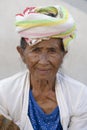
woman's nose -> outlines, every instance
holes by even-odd
[[[42,64],[47,64],[48,62],[48,57],[47,53],[43,53],[45,54],[40,54],[39,59],[39,63]]]

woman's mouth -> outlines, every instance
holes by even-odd
[[[39,74],[45,75],[49,73],[51,69],[45,68],[41,68],[37,69],[37,70]]]

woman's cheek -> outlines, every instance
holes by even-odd
[[[54,59],[54,64],[56,69],[58,70],[61,65],[63,61],[63,57],[61,55],[57,55]]]
[[[30,71],[35,65],[36,65],[38,61],[38,57],[33,55],[32,57],[32,55],[28,55],[26,58],[26,63]]]

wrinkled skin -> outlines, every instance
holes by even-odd
[[[13,121],[7,119],[2,115],[0,115],[0,130],[20,130],[20,129],[17,125],[13,123]]]
[[[21,56],[23,61],[27,66],[28,70],[29,68],[31,79],[31,87],[33,95],[35,99],[39,105],[45,113],[49,113],[53,111],[57,105],[58,104],[56,100],[55,91],[55,84],[56,74],[61,65],[63,61],[64,55],[65,57],[66,52],[62,50],[61,46],[62,42],[60,39],[49,39],[51,40],[46,40],[42,41],[39,43],[33,46],[31,46],[27,45],[24,51],[19,45],[17,48],[17,49]]]

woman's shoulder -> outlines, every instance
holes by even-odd
[[[81,108],[80,107],[79,105],[81,105],[85,107],[86,107],[87,110],[87,99],[86,101],[87,95],[87,86],[84,84],[78,81],[67,75],[62,73],[58,73],[57,76],[61,89],[62,92],[64,96],[68,103],[69,104],[73,103],[72,104],[71,107],[72,105],[75,109],[75,106],[77,110]]]
[[[82,89],[80,88],[87,89],[87,86],[83,83],[75,79],[70,76],[67,75],[67,74],[60,72],[58,72],[57,77],[60,83],[61,81],[62,85],[63,83],[65,87],[66,86],[70,88],[72,87],[72,88],[76,90],[77,89]]]
[[[9,81],[12,82],[17,79],[19,79],[23,77],[27,72],[27,70],[23,71],[21,71],[10,76],[2,79],[0,81],[0,86],[1,84],[1,83],[5,83]]]
[[[22,107],[21,107],[23,102],[22,101],[23,96],[24,92],[23,93],[24,88],[24,84],[26,79],[26,76],[28,72],[26,71],[22,71],[24,72],[20,72],[15,74],[14,75],[4,79],[0,80],[0,114],[4,114],[4,116],[12,119],[18,120],[21,114],[21,111]],[[15,107],[12,107],[13,106]]]
[[[87,98],[87,86],[79,81],[74,79],[71,77],[63,73],[58,72],[60,73],[57,74],[57,78],[59,83],[61,87],[61,91],[62,90],[64,95],[66,95],[64,96],[68,98],[66,99],[70,98],[75,101],[76,99],[77,101],[78,97],[85,98]]]
[[[0,92],[5,91],[3,92],[8,91],[14,87],[12,86],[16,87],[18,83],[19,85],[21,82],[21,80],[22,82],[24,78],[25,80],[26,74],[29,72],[26,70],[22,72],[19,72],[9,77],[5,78],[1,80],[0,81]]]

